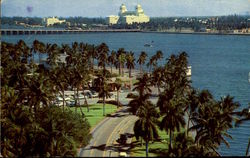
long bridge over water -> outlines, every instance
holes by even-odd
[[[141,32],[141,30],[137,29],[115,29],[99,30],[38,30],[20,29],[1,29],[1,35],[35,35],[52,34],[66,34],[77,33],[94,32]]]

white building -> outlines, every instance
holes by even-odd
[[[44,20],[46,24],[46,26],[50,26],[51,24],[51,26],[55,24],[60,24],[66,22],[66,20],[60,20],[56,17],[50,17],[52,18],[48,18],[44,19]]]
[[[141,23],[146,23],[150,21],[150,18],[146,15],[145,15],[143,10],[140,4],[136,5],[135,10],[136,11],[127,11],[126,7],[123,3],[120,8],[119,16],[111,15],[108,17],[107,18],[107,23],[110,25],[120,23],[124,24]]]

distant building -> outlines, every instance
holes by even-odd
[[[61,24],[66,22],[66,20],[60,20],[56,17],[50,17],[52,18],[48,18],[44,19],[44,20],[46,24],[46,26],[53,26],[55,24]]]
[[[140,23],[146,23],[150,21],[150,18],[146,15],[145,15],[143,10],[140,4],[136,5],[135,10],[136,11],[127,11],[126,7],[123,3],[120,8],[119,16],[111,15],[108,17],[107,18],[107,22],[110,26],[111,25],[119,23],[125,24]]]

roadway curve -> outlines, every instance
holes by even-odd
[[[130,115],[127,111],[128,107],[123,107],[123,108],[114,114],[109,117],[107,117],[94,128],[91,132],[91,133],[93,137],[90,142],[89,145],[84,148],[81,148],[79,152],[78,156],[83,157],[118,157],[120,151],[124,151],[128,153],[129,147],[130,149],[131,138],[128,139],[126,144],[125,145],[121,145],[115,141],[120,137],[120,134],[133,134],[133,128],[134,124],[137,119],[137,117],[133,115]]]

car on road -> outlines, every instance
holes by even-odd
[[[76,106],[75,105],[75,100],[68,100],[67,102],[66,100],[66,105],[70,107]]]
[[[83,94],[88,98],[97,98],[98,96],[98,94],[94,91],[89,90],[85,90],[81,93]]]
[[[126,152],[120,152],[119,155],[119,157],[128,157]]]

